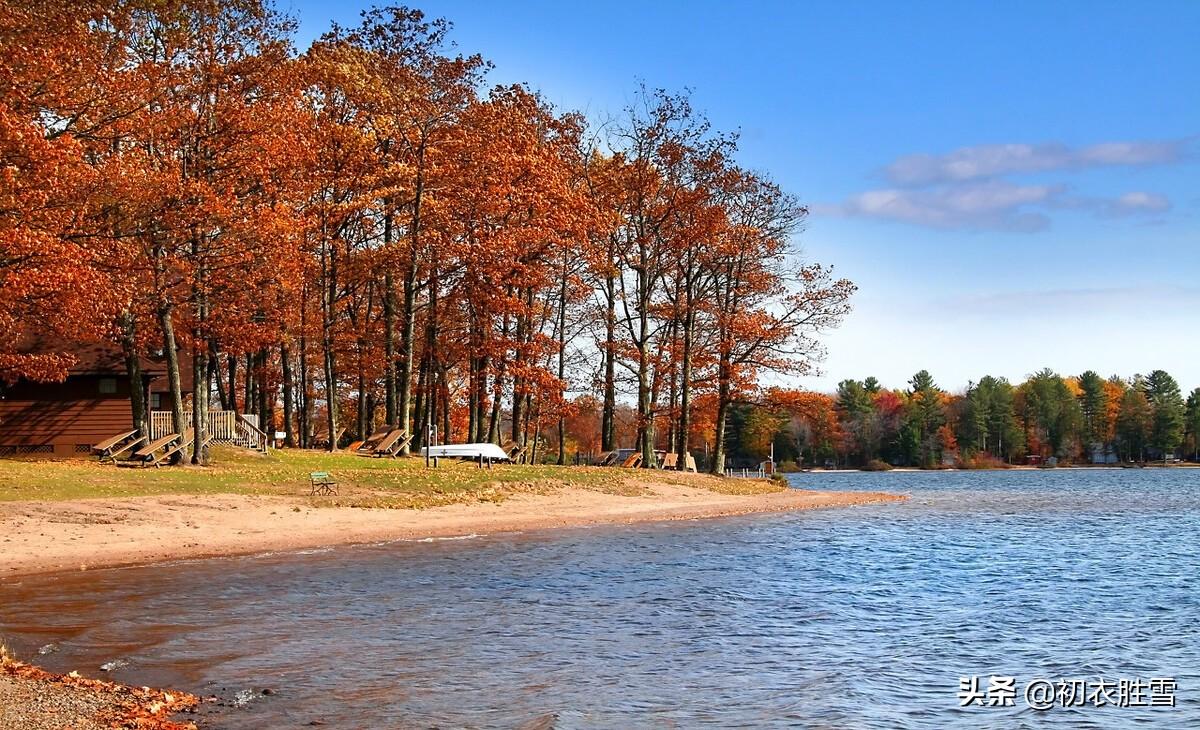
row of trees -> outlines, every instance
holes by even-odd
[[[1160,369],[1143,376],[1104,378],[1092,370],[1067,378],[1045,368],[1016,386],[1003,378],[986,376],[955,395],[940,389],[927,371],[916,373],[904,389],[886,389],[874,378],[841,381],[835,394],[769,390],[757,404],[745,406],[734,420],[738,438],[734,453],[752,459],[764,459],[773,443],[777,460],[800,459],[807,463],[864,466],[879,460],[892,465],[929,466],[944,464],[983,465],[1024,462],[1031,456],[1077,462],[1106,461],[1140,461],[1185,456],[1200,460],[1200,387],[1184,398],[1176,379]]]
[[[723,468],[725,432],[734,404],[755,395],[763,372],[804,373],[821,354],[815,336],[844,317],[854,286],[820,265],[802,263],[792,243],[807,211],[765,176],[736,165],[736,136],[715,132],[684,96],[641,90],[627,109],[600,124],[557,111],[523,85],[484,89],[488,64],[481,56],[456,53],[448,40],[449,24],[404,7],[368,10],[356,28],[334,27],[301,54],[293,46],[294,23],[265,0],[13,0],[0,13],[0,380],[64,378],[72,355],[29,346],[47,331],[72,342],[107,341],[121,348],[135,379],[141,354],[165,357],[176,429],[186,427],[180,357],[191,358],[195,444],[202,444],[206,410],[215,407],[257,413],[291,445],[328,447],[390,423],[424,439],[436,423],[444,440],[552,443],[565,463],[569,443],[568,420],[582,423],[597,408],[600,449],[617,448],[621,403],[633,403],[632,441],[653,465],[656,445],[683,455],[702,430],[714,448],[713,470]],[[146,408],[135,391],[131,414],[140,429]]]

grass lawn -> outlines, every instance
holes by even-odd
[[[490,469],[478,469],[474,463],[442,460],[440,467],[426,469],[422,458],[376,459],[350,454],[300,450],[273,450],[268,456],[230,447],[214,447],[209,467],[120,468],[90,459],[0,459],[0,501],[112,498],[152,495],[250,494],[304,496],[309,492],[309,472],[328,471],[339,483],[339,496],[313,499],[314,504],[369,507],[418,508],[459,502],[500,501],[512,493],[550,491],[568,485],[617,494],[635,495],[644,492],[638,478],[697,486],[721,492],[744,494],[777,491],[780,487],[762,481],[726,479],[662,471],[646,472],[610,467],[563,467],[548,465],[497,465]]]

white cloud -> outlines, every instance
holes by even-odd
[[[1157,193],[1134,191],[1112,198],[1068,195],[1066,185],[1021,185],[999,180],[947,184],[915,189],[897,187],[865,191],[852,196],[840,204],[817,204],[810,208],[815,215],[868,218],[895,221],[942,230],[966,230],[1028,233],[1046,230],[1051,222],[1047,210],[1079,210],[1104,218],[1147,216],[1164,213],[1174,207],[1167,197]]]
[[[1114,200],[1108,202],[1105,212],[1109,215],[1116,216],[1132,215],[1142,213],[1159,213],[1168,211],[1173,207],[1170,201],[1165,195],[1136,191],[1123,194]]]
[[[925,190],[894,188],[868,191],[852,196],[837,209],[842,215],[893,220],[940,229],[963,229],[1029,232],[1046,229],[1050,221],[1043,213],[1026,210],[1028,206],[1048,203],[1062,192],[1062,186],[1024,186],[998,181],[958,185],[947,185]]]
[[[942,155],[918,154],[901,157],[884,168],[884,174],[892,182],[899,185],[925,185],[985,179],[1009,174],[1030,173],[1101,166],[1142,166],[1180,161],[1186,154],[1190,139],[1181,140],[1110,142],[1083,147],[1071,148],[1061,143],[981,145],[961,148]]]

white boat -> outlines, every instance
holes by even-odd
[[[473,443],[469,444],[456,444],[437,446],[421,449],[422,456],[441,458],[471,459],[476,460],[481,458],[493,461],[505,461],[509,460],[507,453],[498,445],[490,443]]]

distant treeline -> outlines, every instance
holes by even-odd
[[[773,443],[776,462],[795,460],[807,465],[870,466],[983,466],[1035,462],[1053,458],[1065,463],[1104,463],[1197,457],[1200,450],[1200,387],[1185,398],[1176,379],[1161,369],[1142,376],[1105,378],[1090,370],[1076,376],[1062,376],[1046,368],[1015,385],[1003,378],[985,376],[961,393],[949,393],[938,387],[930,373],[922,369],[901,389],[886,389],[874,378],[842,381],[834,394],[781,390],[768,391],[759,403],[739,406],[730,417],[730,451],[734,460],[754,461],[767,457]]]

